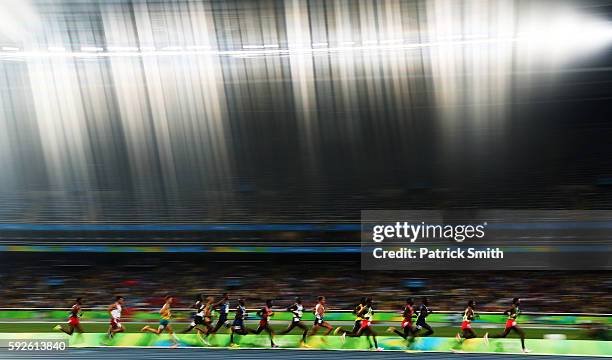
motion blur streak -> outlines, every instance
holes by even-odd
[[[330,199],[321,188],[339,195],[349,179],[361,178],[358,186],[367,187],[371,182],[363,176],[382,173],[381,159],[396,156],[406,168],[419,167],[426,175],[411,173],[415,182],[443,184],[446,177],[456,175],[456,164],[467,156],[504,150],[509,105],[518,102],[536,102],[554,95],[553,87],[565,69],[607,47],[611,33],[607,22],[588,2],[407,0],[372,1],[368,0],[157,1],[14,0],[0,3],[0,192],[12,198],[37,196],[39,190],[55,199],[32,201],[41,209],[28,213],[34,220],[58,212],[98,221],[112,215],[118,203],[130,202],[139,213],[149,211],[185,218],[192,200],[210,219],[223,217],[220,204],[231,204],[234,197],[252,190],[300,188],[316,206],[326,206]],[[0,216],[0,221],[23,221],[24,202],[13,199]],[[381,184],[404,182],[404,178],[395,173],[377,182]],[[532,86],[547,83],[542,98],[531,97]],[[243,217],[253,211],[235,203],[231,210]],[[437,164],[437,170],[427,174],[424,163]]]

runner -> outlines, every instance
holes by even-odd
[[[265,330],[269,335],[270,339],[271,347],[275,348],[279,346],[274,343],[273,337],[274,339],[274,333],[269,324],[269,319],[274,313],[271,308],[272,304],[272,300],[268,299],[270,300],[266,300],[266,305],[259,310],[257,314],[260,318],[259,326],[252,334],[259,334]]]
[[[359,337],[364,333],[368,338],[368,342],[371,336],[374,342],[374,346],[372,348],[372,343],[369,344],[371,348],[378,351],[382,351],[383,349],[379,347],[377,342],[376,335],[377,335],[371,327],[371,323],[373,315],[373,302],[372,298],[367,297],[363,305],[357,315],[361,319],[360,323],[360,327],[357,332],[347,332],[346,330],[339,328],[336,329],[336,332],[342,332],[342,342],[344,343],[346,336],[353,337]]]
[[[183,330],[182,333],[185,334],[189,332],[195,328],[198,332],[198,336],[202,337],[202,334],[207,334],[212,328],[209,323],[205,321],[207,309],[212,301],[211,297],[208,298],[209,303],[204,304],[203,298],[201,294],[196,297],[196,301],[192,308],[196,309],[196,313],[193,317],[193,320],[187,329]],[[206,342],[203,338],[202,341]],[[210,320],[210,316],[208,319]]]
[[[469,300],[466,308],[463,315],[461,327],[462,334],[457,333],[456,338],[459,343],[461,343],[465,340],[475,338],[477,337],[477,335],[471,326],[471,321],[480,317],[475,313],[476,303],[474,300]],[[484,337],[485,343],[488,343],[488,333],[486,333]]]
[[[299,346],[307,347],[306,342],[306,338],[308,333],[308,329],[306,325],[301,321],[303,314],[303,310],[304,308],[302,304],[302,300],[300,297],[296,297],[294,304],[287,308],[287,311],[292,313],[293,317],[291,322],[286,329],[278,334],[283,335],[288,333],[296,327],[300,328],[303,332],[302,335],[302,339]]]
[[[231,326],[230,345],[232,347],[238,347],[239,345],[234,343],[234,334],[242,335],[246,335],[253,332],[253,331],[245,327],[244,321],[247,319],[248,315],[246,311],[245,303],[245,299],[238,299],[238,305],[236,309],[235,316],[233,322]]]
[[[224,293],[221,298],[218,302],[213,304],[211,308],[219,310],[219,317],[215,326],[208,334],[213,334],[217,332],[222,326],[226,326],[228,322],[228,316],[230,308],[229,299],[229,293]]]
[[[116,333],[123,332],[125,331],[121,323],[122,307],[124,303],[124,298],[121,296],[117,296],[114,303],[109,306],[108,311],[111,317],[109,329],[107,334],[109,338],[113,338]]]
[[[352,312],[356,317],[353,328],[350,332],[346,330],[341,327],[337,327],[334,331],[335,336],[336,335],[340,334],[343,343],[345,342],[345,338],[348,334],[349,336],[353,336],[360,330],[363,319],[361,316],[361,311],[365,306],[367,302],[367,297],[362,297],[359,303],[354,308]]]
[[[69,335],[73,334],[75,330],[79,333],[83,333],[84,332],[80,325],[80,318],[82,315],[81,311],[82,299],[83,298],[79,297],[75,301],[71,308],[70,315],[68,319],[68,324],[69,328],[67,331],[64,327],[60,325],[55,326],[53,330],[58,330],[63,332]]]
[[[414,337],[421,332],[419,331],[424,328],[428,331],[420,336],[431,336],[434,332],[433,330],[426,321],[427,316],[432,313],[431,308],[430,310],[428,306],[429,304],[428,300],[425,296],[422,300],[422,303],[419,308],[416,324],[416,329],[414,333]]]
[[[407,298],[405,306],[403,312],[403,319],[401,325],[403,332],[401,332],[390,326],[387,330],[388,332],[392,332],[403,338],[408,340],[410,344],[414,340],[415,334],[415,330],[413,327],[413,321],[412,319],[414,315],[414,300],[411,298]]]
[[[360,315],[361,312],[366,303],[367,299],[366,297],[362,297],[359,304],[355,306],[354,310],[353,308],[353,313],[356,317],[353,328],[350,333],[355,334],[358,332],[361,327],[361,324],[363,319]]]
[[[504,314],[508,316],[506,323],[505,328],[503,333],[498,335],[488,336],[491,338],[505,338],[511,331],[515,331],[519,336],[521,341],[521,345],[523,353],[528,353],[532,351],[525,347],[525,335],[521,328],[517,324],[517,319],[520,314],[520,299],[515,297],[512,301],[512,304],[510,308],[504,311]],[[485,337],[489,335],[486,333]]]
[[[320,327],[324,327],[328,330],[322,335],[328,335],[334,329],[329,323],[324,320],[325,310],[326,312],[326,298],[323,296],[319,296],[318,301],[314,309],[315,318],[313,327],[312,327],[310,335],[315,335]]]
[[[165,298],[165,302],[161,309],[159,310],[160,316],[159,326],[155,329],[151,328],[150,326],[146,325],[141,329],[141,332],[150,332],[158,335],[162,333],[164,330],[170,334],[170,337],[173,344],[172,347],[178,346],[178,340],[175,335],[170,324],[170,320],[172,316],[171,311],[171,305],[173,301],[173,296],[167,295]]]

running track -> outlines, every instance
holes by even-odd
[[[431,353],[412,353],[399,351],[381,352],[359,351],[292,350],[280,349],[269,349],[265,350],[249,349],[230,350],[226,349],[191,349],[183,348],[176,349],[154,348],[98,348],[80,349],[72,348],[62,352],[10,352],[5,349],[0,349],[0,359],[53,359],[82,360],[119,359],[166,360],[170,359],[185,360],[199,360],[203,359],[222,360],[247,359],[266,359],[277,360],[289,358],[299,360],[334,360],[357,359],[382,359],[386,360],[393,359],[413,360],[422,359],[431,360],[435,359],[446,360],[517,360],[526,359],[551,360],[555,359],[568,360],[585,360],[597,359],[597,357],[579,357],[536,355],[479,354]]]

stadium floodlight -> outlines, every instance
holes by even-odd
[[[519,34],[518,39],[520,42],[542,47],[548,50],[559,50],[586,49],[600,46],[609,43],[612,39],[612,26],[605,22],[595,22],[577,17],[563,17],[545,26],[541,25],[530,26],[523,32]]]
[[[608,22],[600,21],[577,14],[565,13],[561,16],[553,16],[549,21],[543,22],[541,15],[536,14],[513,25],[502,25],[492,22],[465,28],[461,34],[455,31],[461,29],[454,17],[434,12],[435,21],[430,29],[424,32],[421,41],[405,38],[398,31],[381,38],[379,33],[371,35],[362,40],[320,41],[304,43],[291,41],[285,45],[277,43],[253,43],[242,45],[235,49],[219,49],[207,44],[169,44],[165,47],[124,45],[95,46],[91,45],[83,45],[75,52],[56,44],[37,50],[29,50],[29,46],[22,47],[6,45],[0,48],[0,59],[12,60],[21,58],[72,57],[190,56],[195,55],[245,57],[255,58],[261,56],[311,55],[325,53],[335,53],[350,52],[356,54],[361,51],[387,51],[410,50],[439,47],[446,49],[468,46],[487,46],[492,48],[499,45],[513,45],[520,51],[525,51],[531,55],[538,54],[547,55],[536,58],[555,59],[560,54],[583,53],[609,44],[612,40],[612,26]]]
[[[110,46],[106,49],[110,52],[125,52],[127,51],[134,52],[138,51],[138,47],[132,46]]]
[[[100,47],[92,46],[83,46],[82,48],[81,46],[81,51],[86,52],[100,52],[104,51],[104,48]]]

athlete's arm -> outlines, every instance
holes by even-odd
[[[215,309],[223,304],[224,300],[222,299],[220,300],[219,301],[212,304],[211,306]]]

